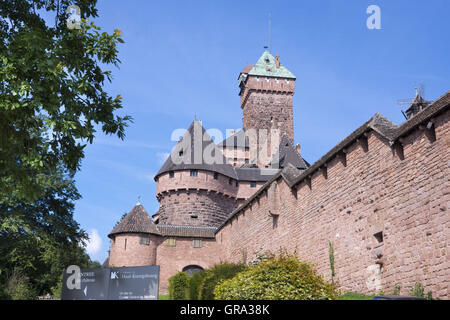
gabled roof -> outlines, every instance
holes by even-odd
[[[431,105],[416,115],[399,126],[395,125],[383,116],[378,113],[344,139],[306,170],[301,171],[297,170],[290,164],[277,174],[273,176],[259,189],[239,207],[233,211],[223,223],[217,228],[216,233],[220,231],[225,225],[249,205],[258,197],[275,181],[281,177],[285,180],[289,187],[293,187],[311,175],[331,159],[338,153],[351,144],[358,138],[362,136],[367,130],[373,130],[389,141],[391,145],[398,139],[421,124],[425,124],[450,107],[450,90]]]
[[[279,170],[278,169],[268,168],[242,168],[234,167],[235,171],[237,175],[238,180],[241,181],[247,181],[262,182],[267,181],[273,176],[279,172]]]
[[[168,158],[155,176],[155,180],[161,174],[171,171],[193,169],[217,172],[229,177],[236,179],[236,175],[231,165],[227,163],[226,159],[223,155],[221,151],[208,134],[202,125],[200,121],[194,120],[183,137],[174,148]],[[217,161],[209,161],[209,159],[204,159],[203,154],[209,154],[216,157]],[[206,147],[209,149],[205,151]],[[208,163],[208,161],[213,163]]]
[[[248,72],[249,75],[259,76],[276,77],[283,78],[296,79],[296,77],[285,67],[281,64],[277,67],[276,60],[266,49],[255,65]],[[247,68],[243,69],[246,70]]]
[[[398,127],[398,129],[395,134],[394,139],[396,139],[401,136],[405,134],[417,125],[421,123],[435,115],[440,112],[444,109],[449,106],[450,102],[450,91],[447,91],[446,93],[436,100],[429,106],[422,111],[418,113],[407,121]]]
[[[110,233],[107,237],[110,237],[115,234],[124,233],[140,233],[159,234],[159,232],[149,215],[141,204],[137,204],[119,223]]]
[[[304,159],[298,154],[296,150],[290,142],[288,136],[284,134],[281,139],[278,151],[273,157],[271,163],[272,167],[276,167],[281,169],[285,167],[290,164],[296,168],[302,170],[308,168],[308,166]]]

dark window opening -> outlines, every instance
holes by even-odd
[[[250,186],[251,188],[255,188],[256,186],[256,182],[250,182]]]
[[[171,171],[169,173],[169,178],[174,178],[174,173],[175,172]]]
[[[203,271],[203,268],[197,265],[189,265],[185,267],[181,270],[184,272],[188,275],[190,276],[198,272]]]
[[[382,243],[383,241],[383,232],[377,232],[379,233],[375,233],[374,236],[376,239],[378,243]]]
[[[183,155],[183,150],[179,151],[179,156],[182,157]]]
[[[191,170],[190,172],[190,176],[195,177],[199,176],[198,175],[198,170]]]
[[[231,185],[233,180],[230,178],[229,179],[229,185]]]
[[[214,173],[214,179],[217,180],[218,180],[218,173]]]

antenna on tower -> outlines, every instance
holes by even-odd
[[[397,104],[402,105],[409,105],[410,107],[405,111],[401,110],[402,113],[407,120],[414,115],[419,112],[434,102],[432,101],[428,101],[423,99],[422,96],[424,90],[423,89],[423,85],[421,84],[420,83],[418,87],[415,83],[415,97],[411,100],[399,100],[398,99]]]
[[[268,40],[269,52],[271,52],[271,13],[269,13],[268,28]]]

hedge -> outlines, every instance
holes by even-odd
[[[245,265],[239,264],[227,263],[223,263],[214,266],[213,268],[204,271],[203,279],[199,287],[198,294],[198,300],[212,300],[215,298],[214,291],[217,284],[221,281],[232,278],[238,273],[246,269]]]
[[[251,300],[309,300],[336,299],[339,294],[334,285],[325,281],[325,279],[316,273],[311,266],[304,262],[299,261],[297,257],[288,255],[273,258],[266,260],[239,273],[233,278],[222,282],[215,287],[214,293],[215,299],[232,300],[240,299]]]
[[[188,298],[188,294],[189,276],[184,272],[179,272],[173,276],[169,278],[169,299],[172,300],[185,300]]]

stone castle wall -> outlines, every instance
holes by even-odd
[[[437,297],[448,298],[450,294],[450,217],[449,213],[450,199],[450,160],[448,152],[450,145],[449,110],[434,119],[436,141],[430,140],[423,129],[416,129],[401,140],[403,145],[403,161],[393,150],[386,140],[373,130],[367,136],[367,151],[357,140],[346,149],[346,162],[337,157],[327,163],[326,169],[312,174],[310,183],[307,179],[291,189],[281,177],[270,186],[264,187],[257,197],[225,224],[216,235],[218,259],[233,261],[252,260],[257,252],[268,250],[275,252],[282,248],[295,253],[302,259],[315,265],[318,271],[329,279],[331,274],[329,258],[329,245],[334,246],[336,280],[344,290],[368,293],[393,291],[395,285],[401,285],[401,294],[407,294],[416,282],[420,282]]]
[[[205,190],[179,190],[168,193],[159,199],[160,204],[159,215],[160,224],[200,226],[219,226],[237,206],[237,202],[236,198],[227,197],[222,194]]]
[[[194,265],[202,267],[204,269],[210,268],[216,263],[221,262],[218,258],[219,254],[216,241],[213,239],[202,239],[202,248],[194,248],[192,238],[175,237],[175,246],[168,246],[168,239],[164,239],[158,247],[156,264],[160,266],[160,294],[168,294],[169,278],[178,272],[183,271],[184,268],[190,265]]]
[[[293,80],[249,76],[246,82],[245,87],[241,95],[241,106],[243,110],[243,127],[245,130],[254,129],[264,129],[268,130],[268,138],[269,140],[267,148],[269,153],[271,148],[270,137],[270,129],[279,129],[281,134],[286,133],[289,138],[291,143],[294,143],[293,120],[293,102],[292,100],[295,89],[295,81]],[[263,141],[260,140],[257,151],[260,148]],[[255,144],[249,147],[254,151]],[[277,143],[274,147],[278,147]]]
[[[128,233],[124,234],[114,235],[110,242],[110,246],[109,265],[114,267],[129,266],[134,266],[155,265],[157,260],[156,258],[157,252],[156,250],[159,244],[163,240],[158,236],[145,234]],[[142,236],[150,238],[148,244],[142,244],[140,240]]]
[[[198,175],[194,177],[190,175],[190,170],[184,170],[182,171],[175,171],[173,178],[170,178],[169,173],[164,174],[158,177],[157,186],[157,198],[160,204],[159,215],[160,224],[188,225],[197,226],[216,226],[223,222],[228,216],[237,206],[237,199],[238,187],[235,180],[221,174],[217,174],[217,179],[214,179],[214,172],[198,170]]]

